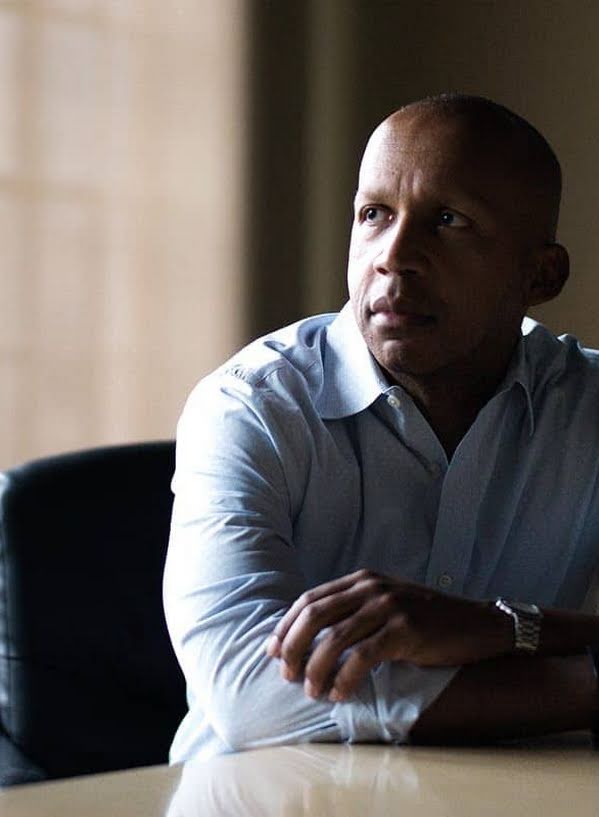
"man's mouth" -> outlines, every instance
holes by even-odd
[[[376,326],[389,329],[408,329],[431,326],[435,321],[435,316],[415,306],[386,298],[379,298],[373,304],[370,311],[372,321]]]

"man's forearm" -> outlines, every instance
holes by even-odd
[[[544,609],[540,634],[539,655],[564,655],[582,652],[588,646],[599,645],[599,616],[558,609]]]
[[[595,675],[585,649],[586,645],[599,643],[599,617],[569,611],[546,609],[543,616],[539,652],[535,657],[508,655],[464,666],[440,696],[422,715],[411,731],[411,738],[416,742],[456,742],[483,741],[588,728],[598,720],[599,696]]]
[[[587,728],[593,724],[597,703],[596,679],[585,646],[599,644],[599,617],[555,609],[543,609],[538,653],[533,656],[517,651],[513,617],[498,608],[493,601],[478,601],[445,595],[431,589],[367,571],[359,571],[324,584],[302,595],[279,622],[267,647],[268,655],[280,659],[282,677],[289,681],[303,680],[305,693],[312,698],[326,695],[334,702],[351,701],[359,684],[378,663],[397,662],[423,667],[462,666],[457,675],[433,703],[421,715],[410,733],[415,741],[478,741]],[[392,712],[387,729],[393,734]]]
[[[599,704],[596,682],[589,657],[585,654],[571,656],[533,657],[512,656],[488,660],[462,668],[445,690],[421,716],[410,732],[411,739],[417,743],[446,742],[453,743],[484,742],[502,738],[518,737],[589,728],[594,721]]]

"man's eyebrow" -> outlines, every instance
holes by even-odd
[[[369,189],[358,189],[354,196],[354,202],[359,200],[378,201],[382,200],[385,196],[383,191],[379,190]]]
[[[461,204],[465,206],[469,205],[474,206],[488,214],[493,212],[494,208],[488,197],[483,192],[469,188],[463,187],[453,190],[449,190],[445,196],[440,197],[440,202],[442,198],[448,206],[451,206],[450,201],[454,200],[458,206]],[[357,190],[353,198],[354,206],[362,202],[384,203],[387,196],[383,188],[363,188]]]

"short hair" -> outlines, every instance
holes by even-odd
[[[562,173],[560,164],[555,153],[543,135],[525,119],[508,108],[485,97],[458,93],[443,93],[438,95],[430,96],[408,104],[399,109],[398,113],[412,109],[429,109],[433,113],[443,116],[462,118],[468,122],[479,135],[495,139],[509,149],[512,157],[524,179],[535,189],[546,195],[550,216],[551,239],[555,238],[562,190]]]

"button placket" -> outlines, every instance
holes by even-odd
[[[463,592],[475,537],[479,493],[482,486],[480,478],[472,480],[476,471],[472,457],[473,449],[468,453],[463,451],[453,460],[446,473],[441,486],[441,493],[435,530],[427,573],[426,583],[444,590],[459,594]]]

